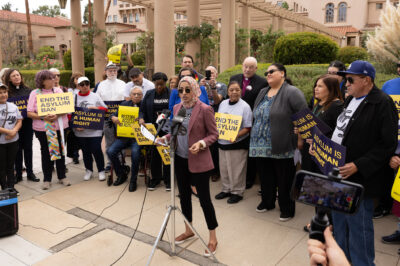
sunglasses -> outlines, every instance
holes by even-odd
[[[349,83],[352,84],[355,82],[354,78],[352,77],[348,77],[346,78]],[[365,78],[365,76],[361,76],[363,77],[359,77],[361,78]]]
[[[91,84],[87,81],[79,83],[79,87],[80,86],[84,87],[82,86],[88,86]]]
[[[277,69],[272,69],[270,70],[265,72],[264,74],[266,77],[269,73],[271,75],[275,72],[280,70]]]
[[[183,92],[184,91],[186,91],[184,92],[188,94],[192,91],[191,90],[190,88],[186,88],[185,90],[181,89],[178,89],[178,91],[181,95]]]

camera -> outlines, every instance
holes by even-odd
[[[302,170],[296,173],[295,179],[293,183],[291,194],[292,198],[297,201],[304,204],[311,205],[316,207],[316,215],[311,219],[310,234],[310,238],[325,242],[323,234],[326,227],[330,225],[326,214],[331,210],[348,214],[354,214],[358,209],[363,196],[364,190],[362,185],[343,180],[339,174],[339,168],[334,168],[327,176]]]
[[[205,70],[206,79],[205,77],[206,80],[210,80],[211,76],[211,70]]]

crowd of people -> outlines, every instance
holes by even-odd
[[[209,180],[216,181],[221,178],[221,192],[214,196],[217,201],[227,198],[227,204],[235,204],[243,200],[246,189],[251,188],[258,176],[261,186],[261,199],[254,211],[261,213],[274,209],[277,199],[280,211],[279,221],[287,221],[295,217],[295,203],[290,194],[296,170],[295,154],[298,149],[302,157],[301,169],[321,173],[313,159],[312,139],[303,140],[292,119],[293,115],[307,108],[331,129],[325,135],[337,143],[346,147],[346,163],[339,168],[342,178],[363,185],[365,190],[364,197],[356,214],[352,216],[334,211],[329,215],[333,225],[334,237],[348,260],[354,265],[374,265],[374,231],[372,219],[383,215],[381,211],[391,209],[390,189],[394,179],[394,172],[400,165],[400,156],[396,153],[398,129],[398,112],[390,95],[400,95],[400,78],[386,82],[382,91],[375,86],[375,69],[368,61],[355,61],[347,68],[339,61],[332,62],[324,75],[317,78],[314,85],[312,98],[308,104],[303,93],[289,78],[285,66],[278,63],[271,64],[262,77],[257,74],[257,60],[252,57],[245,58],[242,65],[242,73],[232,76],[228,85],[217,81],[218,71],[214,66],[207,66],[205,77],[194,69],[194,61],[190,55],[184,55],[178,75],[170,77],[160,72],[154,73],[150,80],[137,68],[131,67],[123,75],[130,78],[129,83],[119,79],[120,67],[111,62],[105,66],[104,79],[91,89],[89,79],[80,73],[73,73],[67,88],[60,85],[60,73],[58,69],[42,70],[35,75],[35,89],[27,88],[18,69],[1,70],[0,101],[0,184],[2,189],[11,188],[21,180],[24,165],[28,181],[39,182],[32,170],[32,142],[34,134],[40,143],[44,190],[50,189],[54,164],[59,183],[69,186],[70,182],[66,175],[65,156],[71,157],[74,163],[79,163],[79,150],[82,150],[85,171],[82,175],[83,180],[89,180],[94,177],[93,158],[96,163],[99,181],[105,181],[107,172],[114,171],[117,178],[112,185],[118,186],[127,181],[129,174],[121,159],[124,149],[131,149],[130,193],[136,191],[138,174],[141,169],[145,171],[147,163],[141,163],[149,159],[151,177],[147,183],[147,190],[155,190],[163,180],[166,191],[170,190],[170,168],[162,162],[161,156],[148,147],[140,146],[134,138],[116,136],[116,127],[121,124],[118,117],[118,110],[105,121],[103,129],[90,129],[71,126],[71,114],[56,114],[38,115],[37,95],[67,92],[73,92],[75,108],[108,110],[107,102],[121,101],[120,106],[139,107],[138,123],[143,126],[149,123],[156,125],[158,117],[167,110],[171,110],[171,119],[185,109],[182,125],[185,129],[177,136],[175,169],[182,210],[188,221],[192,223],[192,193],[199,198],[210,233],[208,248],[214,254],[218,243],[216,235],[217,217],[211,198]],[[214,114],[215,112],[243,117],[236,137],[229,140],[219,139]],[[15,104],[6,100],[20,96],[29,97],[25,116],[20,112]],[[181,244],[195,235],[187,224],[185,232],[176,238],[176,243]],[[400,243],[400,228],[393,235],[382,237],[384,243]],[[161,127],[158,142],[168,143],[171,139],[171,132]],[[394,202],[394,207],[400,216],[400,203]],[[106,150],[101,149],[104,136]],[[66,150],[62,140],[65,134]],[[204,256],[211,256],[206,250]]]

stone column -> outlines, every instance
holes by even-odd
[[[235,65],[235,4],[235,0],[222,0],[222,9],[220,41],[220,71],[222,72],[231,67]]]
[[[81,31],[82,26],[81,17],[81,11],[80,0],[70,0],[71,16],[71,50],[72,68],[72,72],[78,72],[84,74],[84,61],[83,50],[81,41],[81,37],[79,35],[79,31]]]
[[[150,32],[154,32],[154,10],[150,8],[146,8],[146,17],[147,31]]]
[[[1,48],[2,45],[0,41],[0,71],[2,68],[2,58],[3,60],[2,53],[2,46]]]
[[[94,1],[93,5],[94,23],[97,27],[97,29],[101,31],[98,35],[95,36],[93,41],[94,45],[94,58],[95,80],[96,83],[102,81],[103,72],[105,67],[107,63],[106,56],[106,43],[104,13],[104,5],[103,1]]]
[[[200,26],[200,0],[190,0],[188,1],[187,2],[187,26],[193,26],[197,27]],[[197,62],[198,64],[199,58],[195,55],[200,53],[200,41],[199,39],[195,39],[190,41],[185,44],[185,54],[189,54],[190,55],[195,59],[195,63]]]
[[[154,56],[155,72],[163,72],[169,77],[175,74],[175,38],[174,15],[174,0],[155,0],[154,5]]]
[[[247,5],[243,5],[241,9],[241,28],[246,30],[246,32],[248,35],[246,43],[247,55],[248,56],[250,56],[250,24],[249,13],[249,9]]]

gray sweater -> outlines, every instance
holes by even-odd
[[[276,95],[270,111],[270,119],[272,150],[272,154],[281,154],[286,152],[295,150],[297,146],[297,135],[294,134],[294,125],[290,116],[308,107],[303,93],[297,88],[284,82],[282,86]],[[255,101],[253,112],[253,114],[260,103],[268,92],[271,87],[266,87],[260,91]]]

